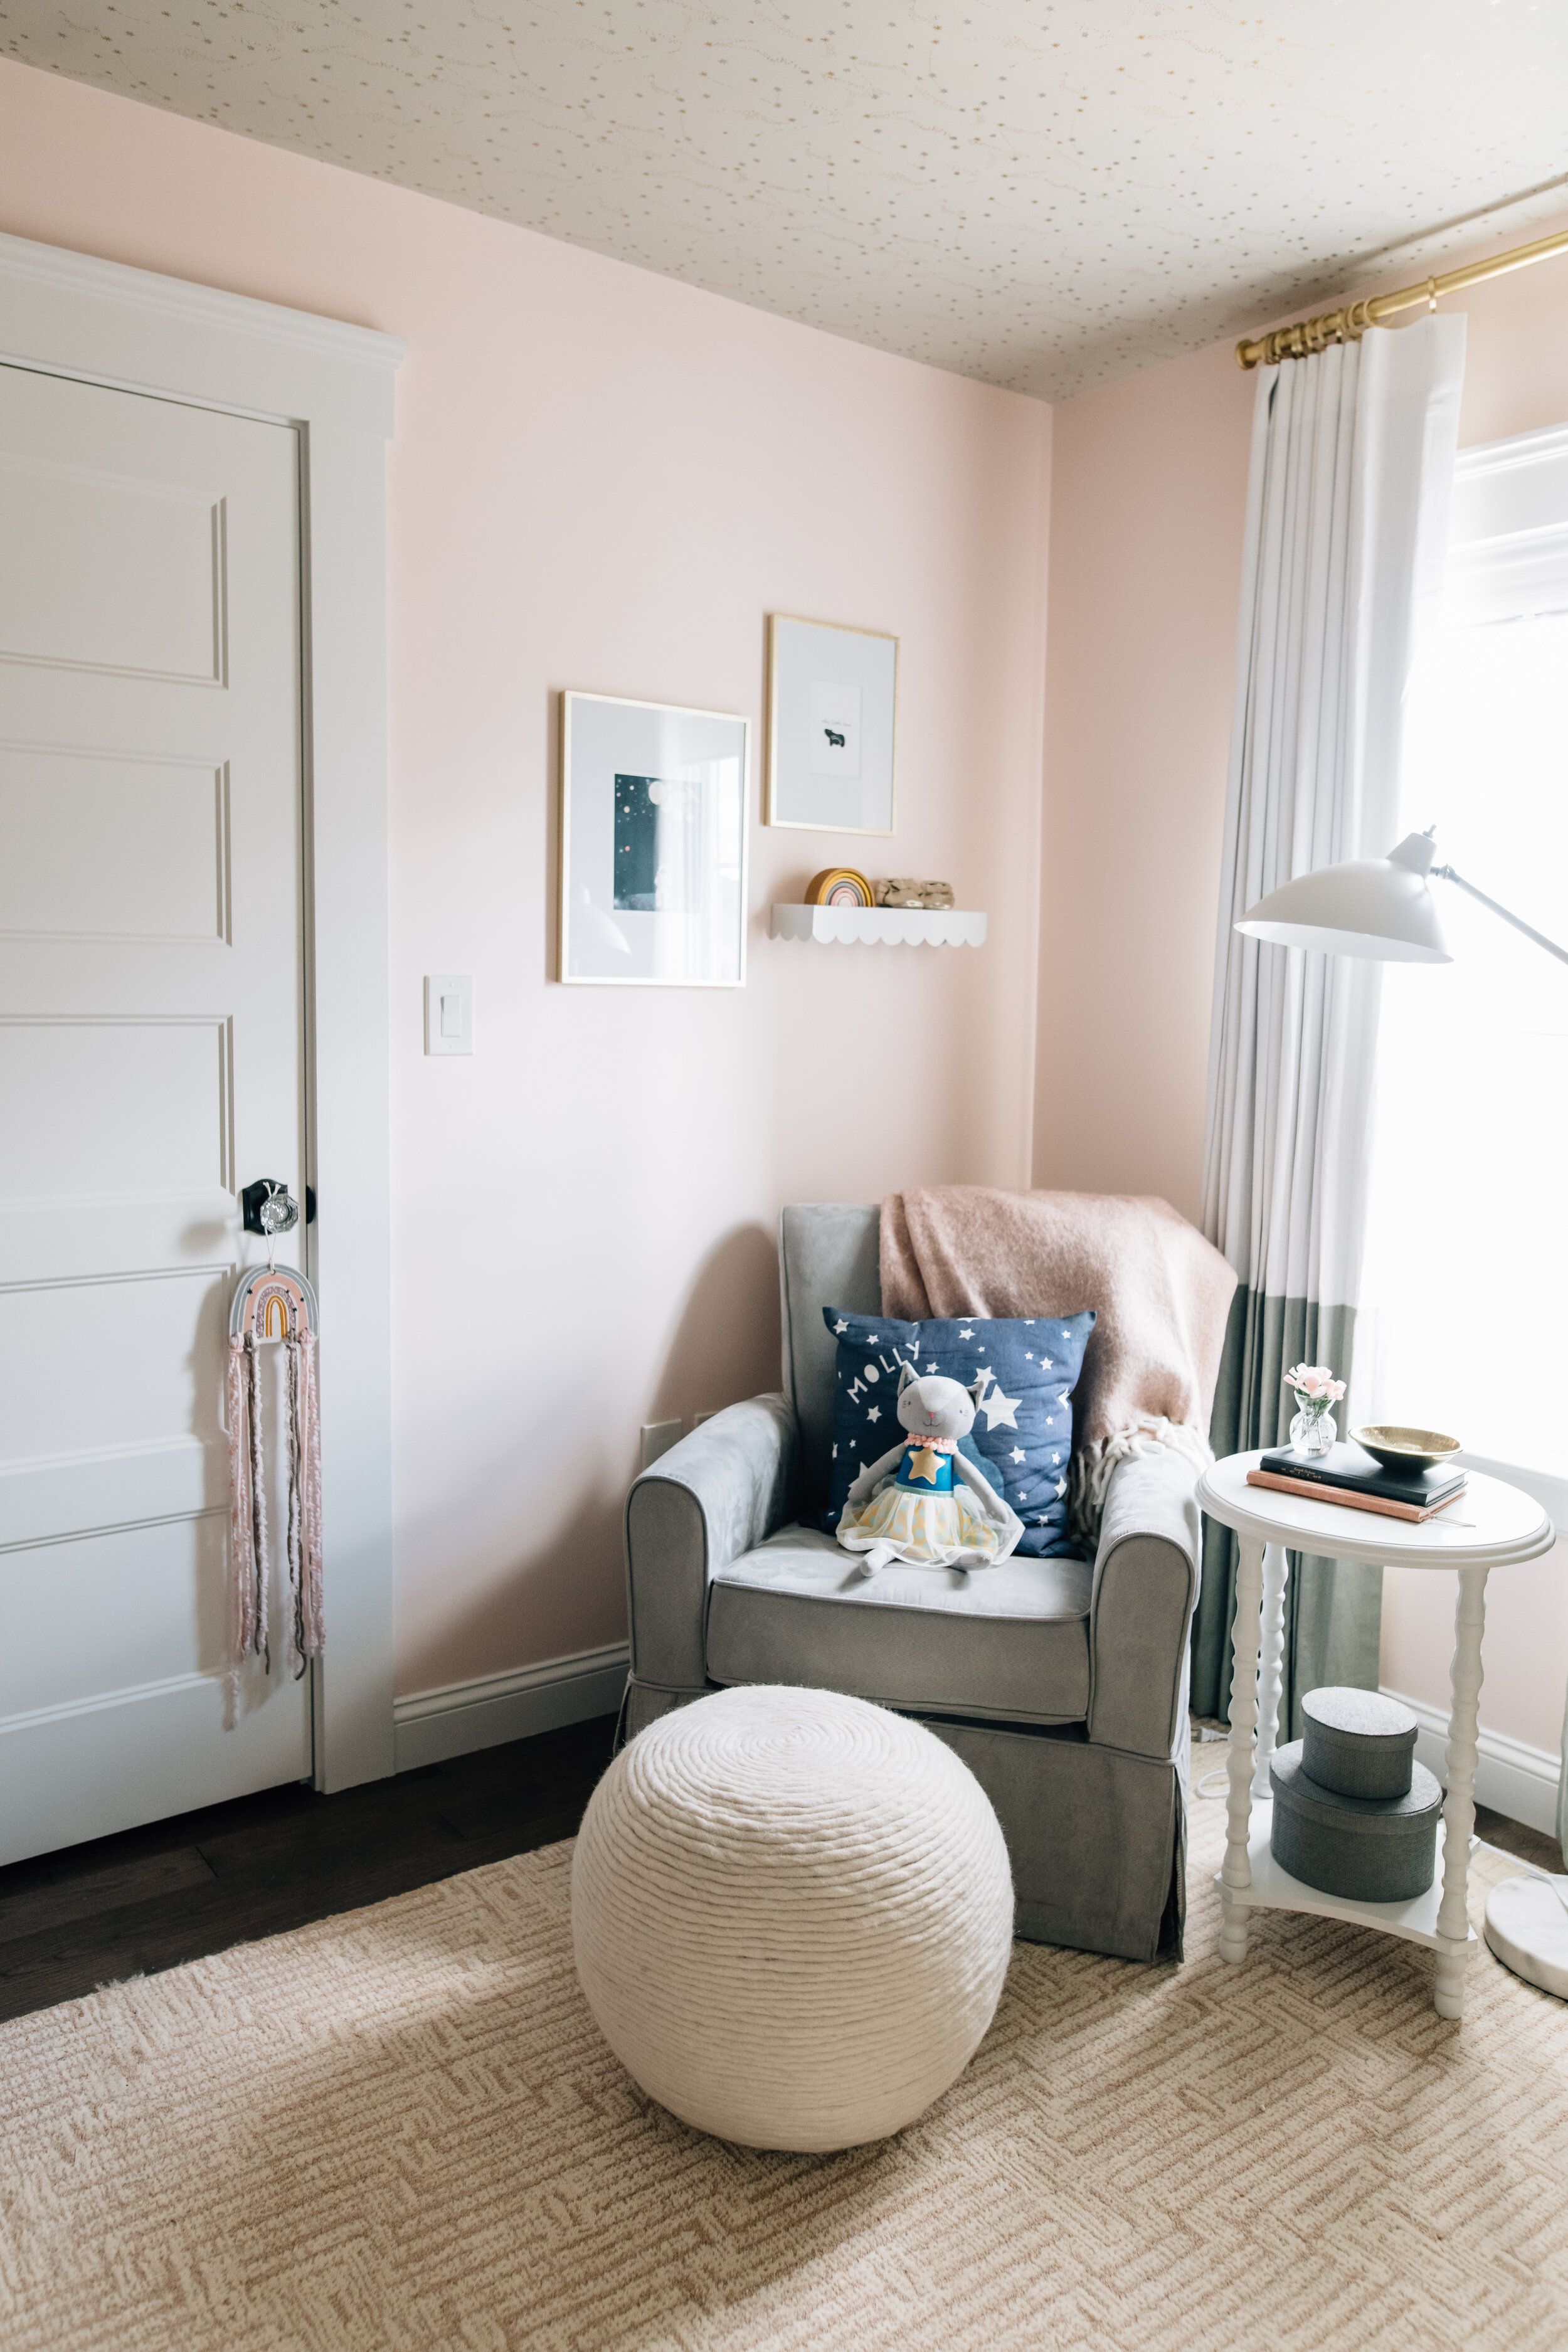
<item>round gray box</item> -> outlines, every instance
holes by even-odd
[[[1353,1687],[1326,1686],[1309,1693],[1301,1702],[1305,1730],[1303,1764],[1306,1774],[1322,1789],[1347,1797],[1373,1800],[1400,1799],[1411,1790],[1417,1723],[1413,1711],[1379,1693]]]
[[[1269,1764],[1273,1801],[1271,1851],[1279,1866],[1305,1885],[1342,1898],[1378,1903],[1411,1900],[1429,1889],[1435,1876],[1436,1829],[1444,1799],[1436,1777],[1416,1763],[1409,1790],[1402,1797],[1377,1801],[1349,1797],[1321,1787],[1303,1770],[1303,1742],[1296,1742],[1276,1752]]]

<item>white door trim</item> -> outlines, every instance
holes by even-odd
[[[0,236],[0,360],[295,426],[301,456],[307,1123],[310,1177],[320,1208],[308,1237],[307,1267],[322,1300],[321,1376],[328,1651],[315,1671],[315,1785],[331,1791],[395,1770],[390,1444],[389,1175],[384,451],[393,429],[394,378],[406,344],[377,332],[14,237]]]

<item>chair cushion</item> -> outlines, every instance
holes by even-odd
[[[776,1683],[832,1689],[916,1711],[1045,1725],[1081,1722],[1089,1707],[1090,1566],[1079,1559],[1013,1558],[971,1574],[892,1565],[863,1580],[853,1559],[828,1536],[795,1524],[731,1562],[710,1582],[705,1662],[710,1680],[721,1684]]]

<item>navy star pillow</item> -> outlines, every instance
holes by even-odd
[[[1068,1318],[935,1319],[918,1323],[827,1309],[824,1320],[838,1340],[829,1505],[820,1522],[826,1531],[836,1531],[849,1487],[858,1475],[903,1439],[895,1402],[900,1367],[908,1361],[921,1376],[942,1374],[969,1387],[983,1377],[984,1388],[972,1432],[961,1442],[961,1450],[1005,1497],[1024,1524],[1019,1556],[1077,1555],[1068,1532],[1067,1484],[1072,1441],[1071,1399],[1096,1315],[1089,1309]]]

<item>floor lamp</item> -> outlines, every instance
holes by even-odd
[[[1436,858],[1435,829],[1407,835],[1384,858],[1354,860],[1322,868],[1288,882],[1258,902],[1234,926],[1237,931],[1267,942],[1381,961],[1451,962],[1431,885],[1433,877],[1452,882],[1561,961],[1568,964],[1568,952]],[[1487,1942],[1504,1963],[1543,1990],[1568,2000],[1568,1876],[1532,1872],[1495,1887],[1487,1905]],[[1568,1860],[1568,1715],[1565,1711],[1557,1819],[1558,1838]]]

